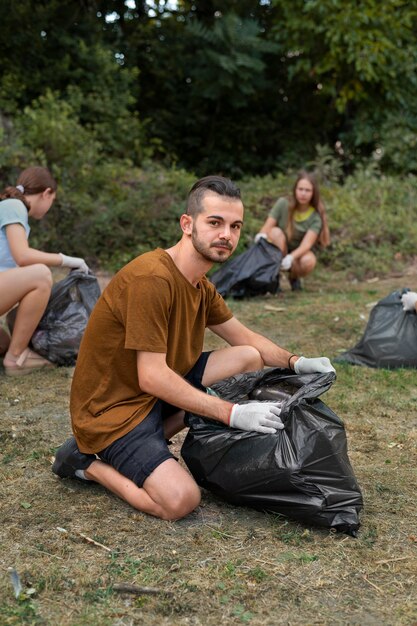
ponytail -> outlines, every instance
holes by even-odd
[[[26,199],[24,193],[20,189],[25,189],[21,184],[17,186],[7,186],[4,190],[0,195],[0,201],[8,198],[20,200],[24,204],[28,211],[30,210],[30,203]]]

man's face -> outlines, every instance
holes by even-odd
[[[195,249],[208,261],[221,263],[226,262],[237,247],[243,222],[243,205],[241,200],[218,195],[214,192],[208,191],[204,196],[202,201],[203,211],[193,219],[191,239]]]

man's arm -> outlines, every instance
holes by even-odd
[[[281,411],[274,402],[255,402],[243,405],[231,403],[214,396],[205,393],[195,388],[166,365],[166,355],[161,353],[137,352],[137,363],[139,383],[142,391],[150,394],[181,409],[205,416],[239,429],[267,433],[274,433],[278,429],[282,429],[283,425],[279,416]]]
[[[256,348],[260,353],[265,365],[289,368],[288,362],[292,353],[282,348],[264,336],[251,330],[237,320],[238,319],[234,317],[223,323],[215,326],[210,326],[210,330],[219,336],[228,343],[233,346],[244,345],[250,345]],[[294,361],[300,357],[293,355],[290,363],[293,368]]]
[[[141,390],[178,408],[214,419],[228,425],[233,403],[229,402],[208,394],[194,387],[168,367],[165,354],[139,351],[137,355],[137,364],[139,383]]]
[[[327,357],[308,358],[290,353],[262,335],[251,330],[233,317],[222,324],[210,327],[210,330],[219,336],[232,346],[241,345],[250,345],[256,348],[259,352],[265,365],[292,369],[299,374],[304,374],[318,372],[323,373],[332,371],[335,372],[334,368]]]

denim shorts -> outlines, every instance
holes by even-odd
[[[120,438],[98,453],[99,458],[113,467],[123,475],[134,482],[140,488],[148,476],[165,460],[176,457],[170,452],[164,435],[163,420],[176,413],[181,409],[158,399],[155,405],[145,419],[124,436]],[[204,391],[205,389],[201,382],[207,362],[211,352],[203,352],[194,366],[184,378],[193,386]]]

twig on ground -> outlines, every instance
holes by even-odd
[[[383,590],[381,589],[376,585],[369,580],[368,579],[365,574],[364,576],[363,574],[363,579],[370,585],[376,589],[379,593],[383,593]]]
[[[111,548],[108,547],[98,542],[84,534],[78,531],[74,531],[75,534],[79,536],[86,541],[86,542],[101,548],[107,551],[108,552],[112,552]],[[64,528],[60,527],[56,527],[58,531],[64,534],[69,534],[69,531]]]
[[[76,535],[77,534],[86,541],[86,542],[101,548],[109,552],[113,551],[108,547],[96,541],[82,533],[78,531],[76,531]]]
[[[62,560],[64,558],[59,556],[48,552],[40,549],[39,548],[35,548],[36,551],[49,556],[55,558]]]
[[[206,524],[206,527],[222,536],[229,538],[235,539],[239,539],[240,538],[223,532],[216,528],[211,527],[210,525]]]
[[[384,564],[392,562],[406,560],[410,558],[409,556],[406,556],[402,557],[398,557],[389,559],[385,559],[381,560],[375,562],[375,564]]]

